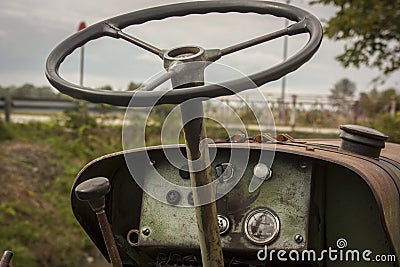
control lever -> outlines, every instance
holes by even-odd
[[[91,208],[96,214],[98,221],[106,246],[111,262],[114,267],[122,267],[122,263],[116,244],[115,240],[112,233],[111,227],[107,219],[105,212],[105,196],[110,190],[110,184],[108,179],[103,177],[96,177],[83,182],[75,188],[75,194],[78,199],[82,201],[88,201]]]
[[[6,250],[3,254],[3,255],[0,261],[0,267],[10,267],[11,257],[12,259],[13,253],[10,251]]]

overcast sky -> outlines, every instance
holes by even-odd
[[[40,86],[49,85],[44,75],[45,61],[49,53],[57,44],[76,31],[80,22],[85,21],[87,25],[121,14],[149,7],[178,2],[174,0],[127,0],[105,1],[57,0],[53,1],[43,0],[15,0],[11,1],[0,1],[0,86],[21,85],[27,82]],[[221,48],[282,28],[284,24],[284,20],[252,14],[211,14],[199,16],[192,16],[147,23],[127,29],[129,33],[145,40],[163,49],[167,49],[182,45],[199,45],[205,48]],[[159,58],[124,41],[108,38],[103,38],[86,45],[85,62],[85,85],[95,87],[110,85],[116,89],[125,89],[130,81],[143,82],[156,73],[162,71],[162,63]],[[320,49],[309,62],[295,72],[287,76],[287,94],[329,94],[329,89],[340,79],[346,77],[355,82],[359,92],[371,89],[370,82],[378,73],[367,69],[344,69],[333,58],[343,50],[343,43],[334,42],[324,38]],[[283,56],[283,38],[226,57],[218,63],[229,65],[246,74],[262,70],[281,61]],[[62,64],[62,76],[76,84],[79,80],[79,53],[75,52]],[[333,7],[317,6],[309,6],[306,0],[291,0],[292,4],[308,10],[321,19],[327,19],[335,13]],[[307,39],[306,34],[298,37],[289,38],[289,55],[300,49]],[[263,87],[265,93],[280,94],[281,82],[277,81]],[[393,78],[385,86],[398,85],[399,79]]]

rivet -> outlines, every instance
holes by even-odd
[[[151,232],[149,228],[146,227],[142,229],[142,234],[146,236],[149,236]]]
[[[304,240],[303,236],[299,234],[296,234],[295,237],[295,242],[298,243],[302,243]]]
[[[315,150],[316,149],[312,146],[306,146],[305,150],[306,148],[306,151],[314,152]]]

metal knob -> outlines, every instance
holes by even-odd
[[[1,258],[0,263],[0,267],[9,267],[10,261],[11,263],[11,257],[12,259],[13,253],[10,251],[6,250]]]
[[[110,184],[108,179],[104,177],[97,177],[85,181],[78,185],[75,189],[75,194],[78,199],[82,201],[88,201],[89,205],[96,214],[98,221],[111,262],[114,267],[123,267],[122,262],[114,238],[112,230],[107,218],[105,211],[105,195],[109,193],[110,189]]]
[[[98,178],[93,178],[83,182],[75,188],[75,194],[78,199],[82,201],[88,201],[91,207],[94,212],[99,212],[105,208],[105,196],[110,190],[110,184],[108,179],[104,177],[96,177]]]
[[[265,181],[271,178],[272,176],[272,171],[266,164],[262,163],[258,163],[254,166],[253,170],[253,174],[255,178],[256,177]]]

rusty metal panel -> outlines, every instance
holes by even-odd
[[[282,144],[277,146],[278,149],[288,150],[292,153],[317,158],[329,162],[338,164],[356,173],[367,183],[375,198],[380,211],[381,220],[392,249],[396,256],[397,261],[397,265],[400,265],[400,231],[399,227],[400,223],[400,197],[398,189],[398,177],[390,168],[380,161],[357,155],[337,150],[334,148],[320,147],[315,145],[312,150],[307,148],[307,146],[292,144]],[[389,149],[382,152],[387,154],[394,153],[392,149],[398,146],[389,145]],[[324,143],[330,145],[335,144],[331,141]]]

